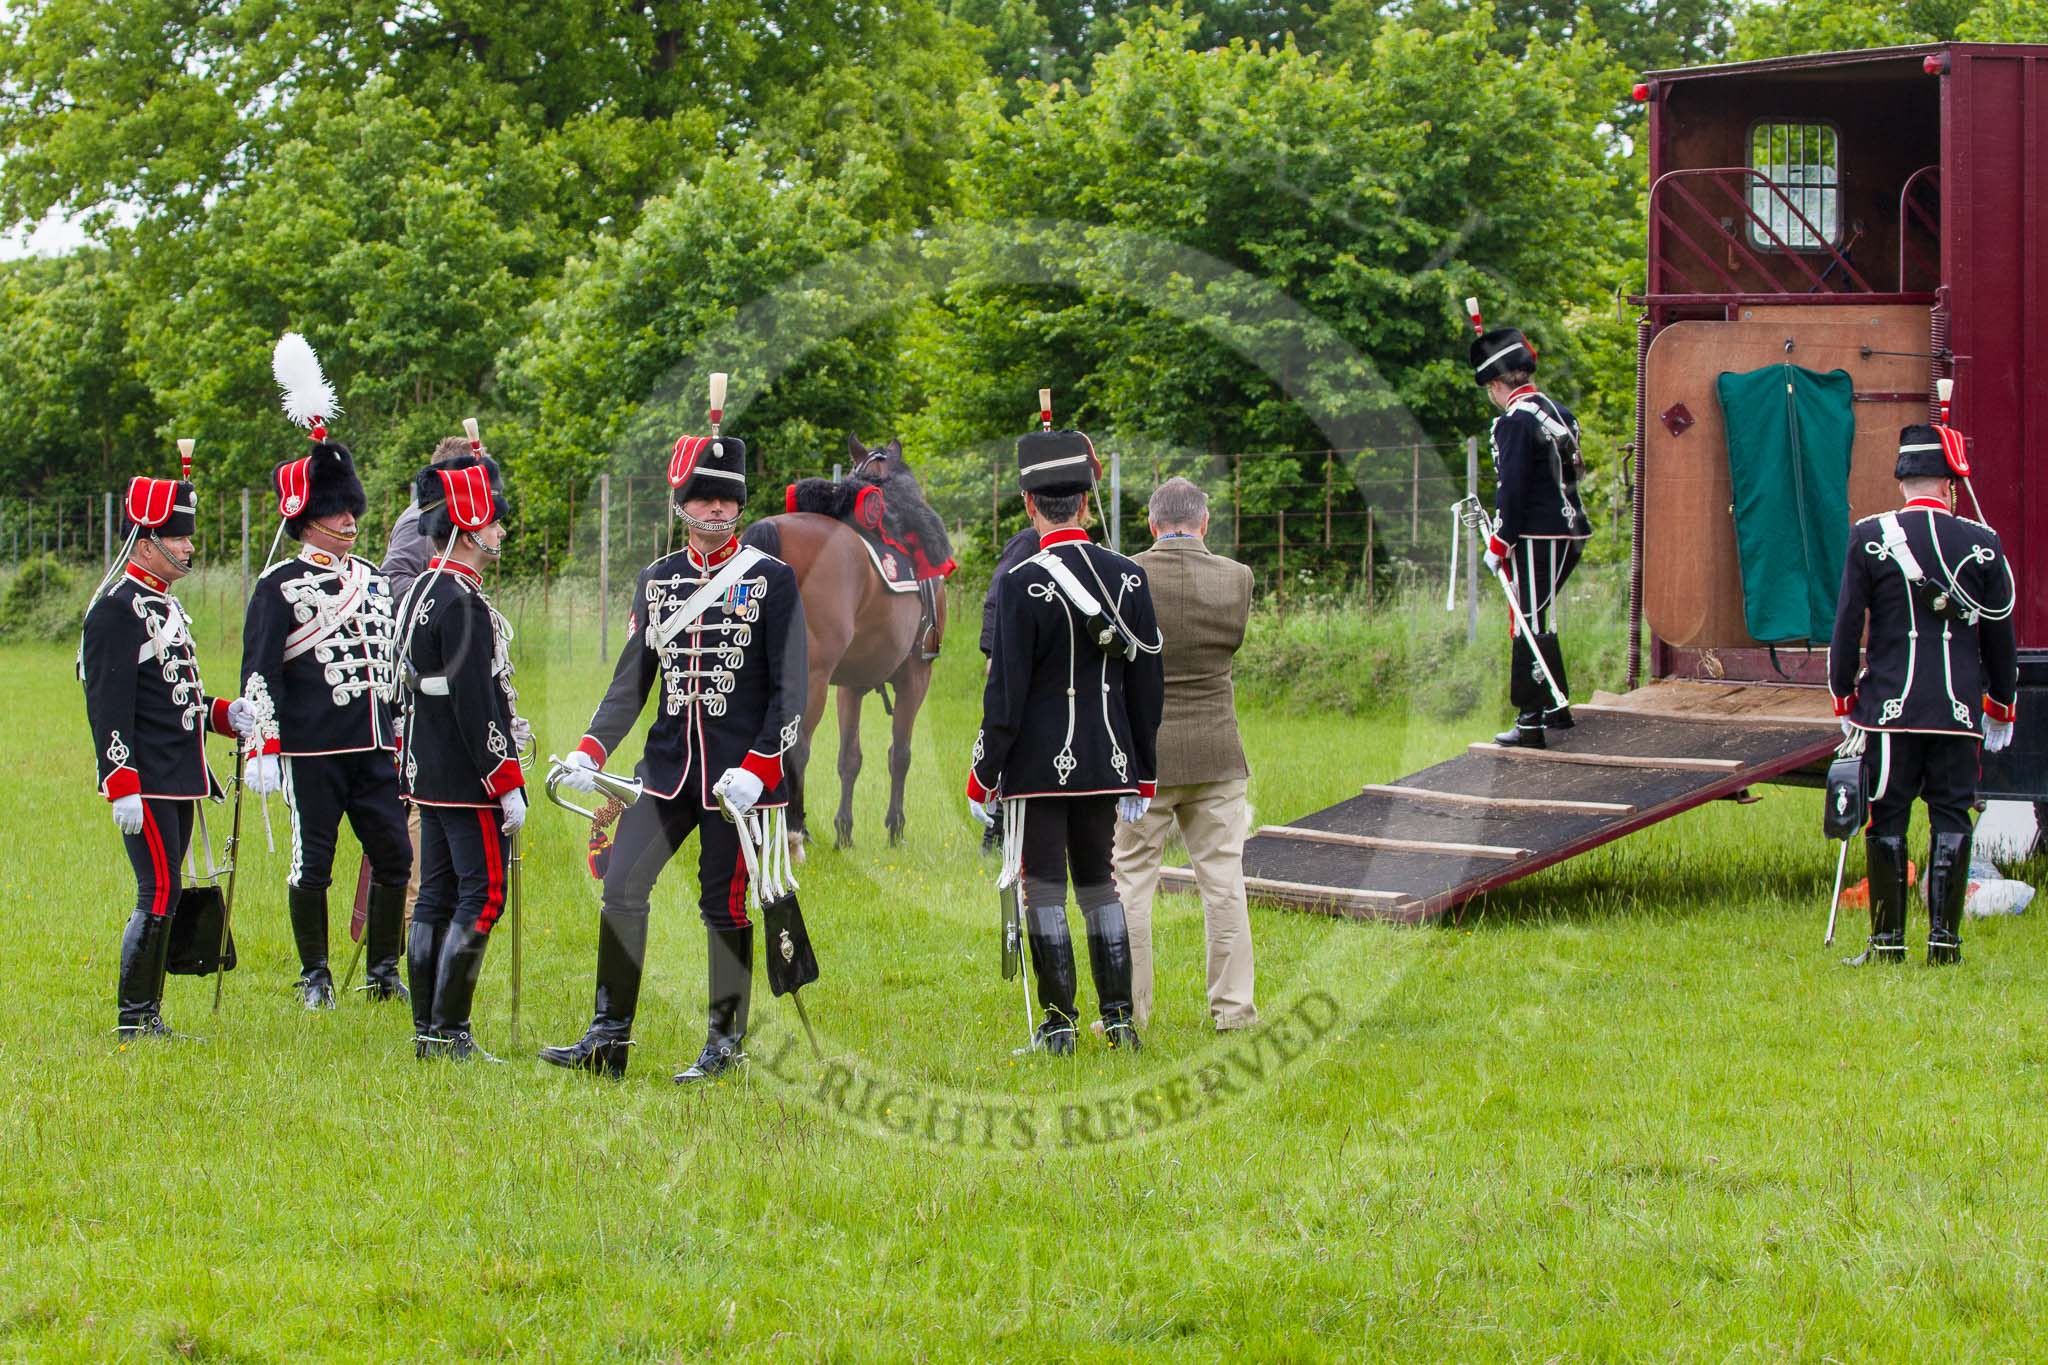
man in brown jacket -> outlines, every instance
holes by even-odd
[[[1148,505],[1154,547],[1135,556],[1148,577],[1164,644],[1165,706],[1158,734],[1158,788],[1148,810],[1138,822],[1117,824],[1113,865],[1128,924],[1132,955],[1134,1016],[1141,1029],[1149,1019],[1153,994],[1151,910],[1166,844],[1178,824],[1202,898],[1207,940],[1207,989],[1210,1014],[1219,1031],[1256,1023],[1253,958],[1242,863],[1248,820],[1248,771],[1236,725],[1231,664],[1248,626],[1253,576],[1249,568],[1209,551],[1204,541],[1209,521],[1206,493],[1188,480],[1174,477],[1157,488]]]

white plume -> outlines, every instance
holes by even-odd
[[[334,390],[324,375],[317,356],[305,338],[296,332],[287,332],[277,342],[273,357],[273,373],[281,391],[282,406],[286,416],[298,426],[310,428],[316,420],[336,418],[342,412]]]

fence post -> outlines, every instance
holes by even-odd
[[[249,600],[249,570],[250,494],[248,488],[243,488],[240,493],[241,550],[240,557],[240,582],[241,600],[245,607]]]
[[[1242,520],[1242,453],[1233,456],[1233,558],[1242,558],[1241,524]]]
[[[1468,644],[1476,643],[1478,631],[1478,565],[1480,550],[1476,529],[1466,528],[1466,569],[1467,629]],[[1466,496],[1476,497],[1478,492],[1478,458],[1476,437],[1468,436],[1466,443]]]
[[[1420,520],[1419,512],[1420,500],[1420,455],[1421,445],[1418,443],[1412,446],[1411,501],[1411,546],[1419,545],[1419,534]]]
[[[1120,450],[1113,449],[1110,456],[1110,530],[1111,550],[1121,554],[1121,485]]]
[[[103,575],[111,570],[112,542],[113,492],[103,493]]]
[[[1276,517],[1278,560],[1278,603],[1280,615],[1284,616],[1286,604],[1287,574],[1286,569],[1286,530],[1285,521],[1286,513],[1283,507],[1277,512]]]
[[[624,543],[630,558],[633,554],[634,540],[633,532],[634,522],[635,481],[629,474],[624,483],[625,518]]]
[[[1375,523],[1374,510],[1369,504],[1366,510],[1366,534],[1364,563],[1367,615],[1371,614],[1376,594],[1376,579],[1374,562]]]
[[[1324,547],[1327,551],[1333,547],[1332,530],[1332,520],[1334,477],[1334,450],[1326,451],[1326,462],[1324,486]]]
[[[600,506],[599,609],[600,625],[600,660],[609,656],[609,576],[610,478],[608,473],[602,473],[599,482]]]

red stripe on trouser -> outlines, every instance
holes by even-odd
[[[738,927],[748,924],[745,913],[745,899],[748,882],[743,853],[736,853],[733,873],[728,895],[727,913],[733,926]]]
[[[486,900],[477,913],[476,927],[479,932],[489,932],[503,910],[505,895],[504,866],[500,831],[497,823],[495,810],[479,808],[478,813],[486,867],[487,883]]]
[[[166,853],[158,828],[151,811],[145,803],[143,814],[143,832],[151,857],[155,883],[150,908],[151,915],[160,917],[168,913],[170,888]]]

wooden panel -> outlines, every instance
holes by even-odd
[[[1348,847],[1382,849],[1397,851],[1511,859],[1527,856],[1532,850],[1496,845],[1403,839],[1345,833],[1337,831],[1289,826],[1265,825],[1255,831],[1255,836],[1298,839],[1314,842],[1325,842]]]
[[[1690,771],[1730,771],[1743,766],[1738,760],[1681,756],[1655,757],[1505,746],[1489,742],[1475,742],[1468,747],[1468,752],[1477,755],[1533,763],[1567,763],[1611,767],[1656,768]]]
[[[1395,785],[1367,784],[1362,788],[1363,792],[1443,803],[1491,806],[1507,809],[1618,814],[1624,814],[1634,810],[1632,806],[1618,803],[1486,796]]]
[[[1675,646],[1708,649],[1755,647],[1745,623],[1724,424],[1715,383],[1722,372],[1747,372],[1785,359],[1788,338],[1793,362],[1815,371],[1847,370],[1858,392],[1926,393],[1929,385],[1928,339],[1929,309],[1908,305],[1860,306],[1746,307],[1733,322],[1677,322],[1655,335],[1646,364],[1643,603],[1646,620],[1659,638]],[[1891,479],[1900,426],[1925,418],[1924,400],[1904,403],[1858,403],[1849,488],[1852,519],[1896,505],[1896,485]],[[1668,433],[1658,415],[1682,402],[1697,423],[1677,437]],[[1912,352],[1909,356],[1861,356],[1864,349]]]

